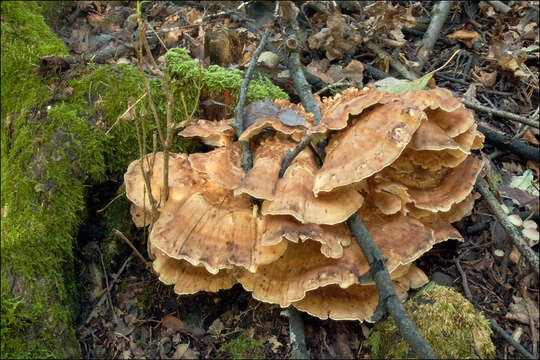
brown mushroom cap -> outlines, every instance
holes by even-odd
[[[470,193],[464,200],[458,203],[453,205],[448,212],[438,212],[439,216],[445,221],[449,223],[453,223],[458,221],[471,214],[474,206],[475,200],[479,198],[481,194],[475,193]]]
[[[422,110],[435,110],[439,109],[446,112],[452,112],[463,106],[461,102],[463,99],[454,97],[448,89],[442,88],[437,88],[429,90],[420,90],[408,91],[399,95],[386,93],[385,92],[379,103],[384,103],[382,104],[393,102],[398,98],[405,103]]]
[[[363,196],[351,187],[346,187],[315,197],[312,190],[314,175],[318,169],[313,152],[310,148],[304,148],[296,157],[287,169],[283,177],[277,181],[271,201],[263,201],[262,215],[290,215],[303,223],[308,223],[332,225],[343,222],[362,206]]]
[[[265,117],[258,120],[254,123],[244,130],[239,138],[240,141],[248,140],[262,132],[265,129],[271,129],[283,134],[288,135],[298,134],[302,135],[306,132],[306,128],[303,126],[289,126],[283,123],[278,119],[274,117]]]
[[[194,266],[183,260],[179,260],[171,258],[159,250],[154,248],[152,252],[156,257],[153,263],[153,267],[159,276],[159,280],[168,285],[174,285],[174,292],[179,295],[193,294],[201,291],[216,292],[222,289],[229,289],[236,283],[228,270],[222,270],[217,274],[211,274],[205,270],[203,266]]]
[[[234,265],[244,267],[251,271],[256,271],[258,265],[271,262],[279,258],[286,250],[287,242],[282,242],[273,246],[262,246],[261,241],[261,219],[254,214],[248,195],[233,197],[232,192],[224,189],[209,181],[202,184],[197,184],[171,193],[167,202],[160,210],[160,217],[155,223],[150,236],[151,243],[170,257],[177,259],[183,259],[194,265],[203,264],[208,272],[215,274],[222,268],[229,268]]]
[[[394,162],[405,148],[414,133],[426,118],[425,113],[400,102],[396,102],[383,105],[379,105],[352,125],[333,136],[329,142],[326,159],[322,167],[315,176],[313,191],[317,196],[319,192],[328,192],[337,187],[343,186],[360,181],[368,177]]]
[[[327,285],[336,284],[344,288],[353,284],[366,283],[371,281],[369,274],[369,266],[357,243],[353,243],[345,249],[341,258],[335,259],[324,257],[320,252],[319,245],[311,240],[302,244],[289,244],[288,249],[280,259],[267,265],[259,267],[256,273],[241,271],[237,274],[237,279],[247,291],[253,291],[253,297],[259,300],[279,304],[283,307],[287,306],[292,302],[301,300],[307,291],[313,290]],[[419,221],[408,217],[398,216],[386,217],[371,215],[366,215],[365,225],[372,236],[373,240],[387,257],[387,269],[391,273],[401,265],[410,263],[432,247],[435,240],[431,229],[426,227]],[[375,209],[368,213],[376,213]]]
[[[255,148],[253,156],[254,159],[252,168],[243,179],[241,184],[234,191],[235,195],[245,193],[257,199],[272,199],[274,192],[282,162],[287,150],[293,150],[296,145],[294,142],[282,139],[277,136],[271,136],[260,141],[259,145]]]
[[[268,246],[277,244],[284,239],[296,243],[304,242],[309,239],[321,243],[321,253],[326,256],[332,258],[340,258],[343,254],[343,247],[350,246],[352,238],[350,232],[345,224],[339,224],[332,226],[313,224],[303,224],[289,216],[275,216],[269,215],[264,217],[265,221],[265,229],[262,236],[262,245]]]
[[[476,178],[483,166],[483,161],[472,157],[469,157],[458,166],[450,171],[442,180],[440,184],[432,188],[426,188],[422,189],[414,188],[409,188],[409,193],[413,202],[417,208],[435,212],[440,211],[449,211],[452,205],[463,201],[471,192],[475,184]]]
[[[291,304],[298,309],[323,320],[330,318],[334,320],[355,320],[372,322],[372,318],[378,303],[378,292],[375,285],[369,285],[365,286],[356,284],[344,289],[336,285],[330,285],[308,292],[302,300]],[[416,266],[412,265],[406,275],[393,280],[394,287],[400,300],[405,300],[407,297],[407,289],[420,287],[428,281],[427,276]]]
[[[346,90],[339,94],[331,98],[325,98],[321,109],[322,117],[320,124],[312,128],[312,132],[324,132],[328,130],[340,130],[346,127],[350,116],[355,116],[360,114],[366,109],[378,103],[384,93],[374,89],[368,89],[360,90],[353,88]]]
[[[240,185],[245,175],[242,165],[242,153],[239,145],[237,143],[218,148],[206,153],[196,153],[189,155],[189,161],[193,169],[208,176],[210,180],[227,189],[234,189]]]
[[[149,191],[146,187],[140,164],[140,159],[132,162],[129,166],[124,176],[124,180],[126,185],[126,195],[128,199],[138,207],[143,208],[150,209]],[[185,154],[177,154],[169,153],[169,169],[168,174],[169,188],[180,188],[194,183],[200,180],[198,175],[193,172]],[[145,172],[151,167],[149,165],[153,162],[153,165],[150,180],[150,184],[153,197],[160,203],[163,184],[163,153],[159,152],[154,155],[149,153],[142,161]]]
[[[234,130],[230,124],[234,122],[234,119],[229,119],[217,121],[201,120],[194,124],[189,126],[188,126],[179,133],[180,136],[187,137],[199,137],[203,143],[212,146],[216,146],[216,147],[228,145],[232,143],[232,139],[235,134]]]
[[[432,121],[428,120],[428,121],[423,122],[413,136],[408,146],[411,149],[418,151],[426,150],[437,151],[447,149],[460,149],[459,144],[454,141],[445,131]]]

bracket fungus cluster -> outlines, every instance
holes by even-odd
[[[242,151],[235,139],[232,119],[214,122],[202,120],[184,129],[179,136],[196,137],[215,148],[209,152],[193,154],[171,154],[169,161],[168,199],[163,203],[163,156],[160,152],[132,162],[125,175],[126,193],[133,204],[132,214],[138,227],[149,224],[150,192],[158,203],[159,216],[152,226],[148,241],[154,257],[153,266],[162,282],[174,285],[175,292],[181,294],[226,289],[238,282],[258,300],[297,308],[320,318],[371,321],[378,302],[378,293],[370,275],[368,262],[346,225],[346,220],[357,211],[377,246],[387,257],[386,265],[399,296],[405,299],[408,289],[420,287],[428,281],[426,275],[412,263],[437,243],[450,239],[462,240],[461,234],[450,224],[469,214],[476,198],[472,192],[475,181],[482,167],[482,161],[471,156],[471,150],[481,148],[484,136],[476,130],[473,114],[447,90],[439,89],[412,91],[397,95],[374,89],[350,89],[332,98],[317,99],[323,117],[319,124],[300,106],[284,101],[252,103],[244,109],[244,130],[238,139],[248,140],[253,156],[253,166],[247,173],[242,166]],[[322,161],[312,147],[306,147],[294,159],[281,178],[279,174],[284,157],[308,134],[327,138],[326,158]],[[151,190],[146,185],[142,170],[148,171]]]

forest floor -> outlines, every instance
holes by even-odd
[[[135,255],[127,253],[105,276],[111,288],[84,305],[77,332],[85,358],[218,358],[231,357],[287,358],[291,355],[288,320],[278,306],[258,302],[237,283],[231,290],[177,297],[171,286],[163,285]],[[488,2],[455,2],[421,75],[438,68],[459,48],[460,53],[447,67],[435,74],[436,84],[471,102],[538,120],[538,12],[538,2],[511,1],[508,9],[494,7]],[[367,47],[367,42],[375,43],[410,70],[415,66],[415,58],[431,19],[434,2],[370,2],[359,7],[355,1],[345,2],[336,9],[331,9],[331,2],[306,1],[300,6],[299,23],[305,42],[300,58],[312,76],[308,78],[313,90],[323,96],[335,95],[337,89],[368,86],[382,77],[380,71],[402,79],[391,67],[389,59]],[[538,357],[539,331],[538,305],[540,298],[538,279],[524,266],[524,261],[492,214],[484,199],[479,198],[471,215],[454,225],[466,239],[463,243],[450,241],[438,245],[417,261],[417,265],[434,281],[454,288],[466,296],[485,316],[494,320],[532,353]],[[155,58],[159,60],[168,47],[185,47],[201,64],[246,69],[263,29],[270,28],[269,42],[279,47],[282,37],[274,17],[274,2],[246,3],[240,1],[222,2],[176,2],[143,3],[143,16],[160,36],[161,41],[152,44]],[[123,33],[136,31],[135,2],[111,2],[85,1],[66,8],[63,17],[56,19],[54,28],[73,54],[95,55],[100,62],[136,64],[136,55],[121,47]],[[538,162],[519,155],[506,145],[496,145],[488,138],[481,153],[493,178],[501,179],[499,195],[511,213],[538,222]],[[373,325],[350,321],[321,320],[305,315],[305,332],[309,355],[313,358],[368,358],[371,351],[362,344]],[[476,111],[477,123],[537,150],[539,145],[538,129],[481,111]],[[90,216],[81,230],[78,241],[81,248],[91,241],[101,241],[95,234],[107,225],[97,216]],[[298,102],[292,83],[279,67],[258,69],[289,93],[292,102]],[[520,355],[494,332],[497,359]],[[114,196],[114,191],[94,189],[102,194],[89,203],[91,213],[103,208]],[[346,45],[323,38],[321,30],[330,28],[345,38]],[[131,241],[145,254],[144,231],[139,230]],[[529,243],[538,254],[538,241]],[[354,61],[356,71],[346,67]]]

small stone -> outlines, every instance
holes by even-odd
[[[507,220],[511,223],[516,226],[521,226],[523,222],[522,223],[522,219],[519,216],[514,214],[507,217]]]
[[[529,246],[533,246],[537,244],[539,240],[540,236],[539,232],[535,229],[531,228],[524,228],[522,231],[522,235],[528,240],[529,244]]]
[[[493,254],[497,257],[503,257],[505,253],[504,252],[503,250],[497,249],[495,250],[494,250]]]
[[[432,280],[436,283],[443,286],[451,286],[453,282],[453,279],[448,275],[444,273],[440,272],[435,272],[432,276]]]
[[[260,64],[269,69],[275,69],[279,63],[280,59],[278,55],[270,51],[266,51],[261,53],[258,59],[257,59]]]
[[[537,229],[538,227],[537,223],[535,221],[531,220],[527,220],[523,222],[522,226],[525,228]]]

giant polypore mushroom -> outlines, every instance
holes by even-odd
[[[476,195],[471,192],[483,162],[471,156],[471,150],[482,147],[483,137],[477,130],[472,113],[447,90],[438,88],[397,94],[371,89],[350,89],[335,97],[315,101],[321,105],[322,121],[316,126],[311,114],[299,106],[283,100],[251,103],[244,111],[244,132],[238,135],[240,140],[249,141],[254,160],[252,169],[243,170],[241,149],[233,140],[232,120],[217,122],[200,121],[181,132],[182,136],[199,136],[205,143],[219,147],[211,151],[192,155],[172,154],[169,163],[169,196],[166,202],[159,201],[162,189],[162,154],[148,155],[143,161],[144,170],[150,170],[151,193],[158,201],[159,218],[153,225],[149,240],[155,254],[154,267],[163,282],[174,285],[178,294],[225,289],[237,281],[257,299],[283,306],[292,305],[322,319],[350,319],[370,321],[377,305],[378,295],[369,273],[369,264],[344,222],[355,212],[360,216],[375,243],[387,257],[386,265],[400,297],[405,297],[408,288],[417,288],[427,281],[425,274],[412,263],[437,243],[451,239],[464,240],[451,223],[459,220],[471,212]],[[125,177],[128,197],[133,203],[132,213],[137,225],[146,225],[149,205],[147,190],[138,159],[129,167]],[[327,156],[321,164],[312,148],[306,146],[292,161],[280,178],[280,170],[286,154],[297,146],[300,139],[308,134],[328,137]]]

